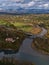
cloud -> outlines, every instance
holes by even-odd
[[[2,3],[1,6],[6,6],[6,3]]]
[[[32,1],[27,4],[29,7],[34,5],[35,3],[36,2]]]
[[[4,9],[0,8],[0,12],[1,11]]]
[[[12,7],[13,9],[15,8],[17,9],[17,8],[21,7],[21,8],[24,8],[24,9],[33,9],[34,7],[35,9],[42,9],[42,8],[45,8],[46,9],[48,8],[49,9],[49,0],[0,0],[0,6],[1,8],[8,8],[8,7]],[[13,7],[15,7],[13,8]]]
[[[24,0],[10,0],[13,2],[24,2]]]
[[[42,5],[46,8],[48,8],[49,6],[49,4],[47,3]]]

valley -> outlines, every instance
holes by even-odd
[[[14,58],[18,59],[22,61],[24,60],[25,61],[25,60],[28,60],[31,61],[33,64],[38,65],[42,62],[43,63],[41,60],[43,59],[45,61],[46,57],[47,54],[49,58],[49,41],[48,40],[49,40],[49,14],[27,14],[27,15],[0,15],[0,50],[1,52],[4,52],[2,56],[2,59],[5,55],[6,57],[11,57],[12,58],[14,56]],[[46,63],[43,64],[46,65],[46,64],[48,61],[46,61]],[[39,57],[40,56],[42,55],[42,58]],[[36,62],[35,60],[39,60]],[[37,56],[38,56],[38,59],[37,59]],[[45,59],[43,59],[43,56]],[[39,61],[40,63],[37,62]],[[10,55],[8,56],[8,54]],[[13,53],[14,55],[12,55]],[[17,54],[17,53],[19,53]],[[34,59],[36,59],[34,60]],[[29,59],[30,59],[30,60]],[[48,59],[47,59],[48,60]],[[41,62],[40,62],[41,61]],[[26,64],[25,64],[26,65]],[[42,64],[41,65],[42,65]]]

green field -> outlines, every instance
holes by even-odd
[[[24,30],[22,31],[33,33],[34,28],[33,30],[33,28],[37,26],[35,25],[40,25],[38,26],[46,28],[48,32],[48,33],[44,36],[49,37],[49,14],[32,14],[28,15],[0,15],[0,24],[9,26],[10,25],[14,26],[12,25],[17,26],[15,27],[19,30]],[[35,31],[36,33],[36,30]]]

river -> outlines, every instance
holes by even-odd
[[[47,55],[42,54],[31,48],[31,45],[34,37],[40,37],[44,36],[47,32],[47,30],[43,28],[42,27],[42,31],[39,35],[33,36],[33,35],[28,38],[26,38],[23,42],[22,46],[20,48],[18,53],[10,54],[4,54],[4,52],[1,52],[0,54],[0,58],[1,60],[4,56],[7,57],[11,57],[12,58],[13,57],[19,60],[24,61],[22,60],[27,61],[33,62],[35,65],[49,65],[49,56]]]

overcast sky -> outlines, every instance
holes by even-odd
[[[42,8],[47,9],[49,9],[49,0],[0,0],[0,10],[6,9],[6,8],[10,7],[15,8],[19,8],[20,7],[26,9],[44,9]]]

